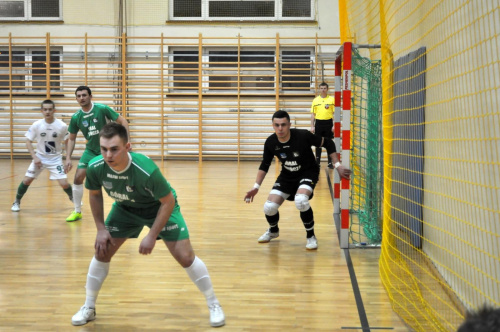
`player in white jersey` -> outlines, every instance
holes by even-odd
[[[62,144],[67,142],[68,134],[67,125],[62,121],[53,117],[56,110],[54,102],[50,100],[44,100],[41,105],[41,112],[44,118],[34,122],[25,135],[27,148],[33,159],[23,179],[18,188],[15,201],[10,209],[15,212],[20,211],[20,206],[21,200],[31,184],[44,169],[48,169],[50,173],[50,180],[57,180],[71,201],[72,199],[72,188],[67,180],[67,176],[64,170],[64,165],[62,159]],[[38,143],[35,151],[32,144],[34,140]]]

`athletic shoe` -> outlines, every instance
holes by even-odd
[[[94,308],[89,308],[85,306],[82,306],[78,312],[72,317],[72,325],[79,326],[79,325],[83,325],[87,323],[96,319],[96,313]]]
[[[67,219],[66,217],[66,221],[69,222],[73,222],[82,219],[82,215],[80,211],[80,214],[79,212],[73,211]]]
[[[273,233],[268,229],[258,240],[259,243],[267,243],[271,241],[271,240],[276,238],[279,237],[279,232]]]
[[[311,236],[313,237],[307,238],[307,240],[306,249],[311,250],[316,250],[318,247],[317,240],[315,236]]]
[[[219,327],[225,325],[225,316],[223,311],[219,303],[216,303],[209,306],[210,316],[210,325],[213,327]]]
[[[12,204],[11,211],[15,212],[19,212],[20,210],[20,203],[16,202],[15,202]]]

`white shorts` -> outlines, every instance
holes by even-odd
[[[63,163],[62,156],[51,160],[42,160],[42,168],[37,168],[34,162],[32,161],[25,175],[27,177],[34,178],[36,179],[41,172],[45,169],[49,170],[50,174],[50,180],[66,179],[68,177],[64,171],[64,167]]]

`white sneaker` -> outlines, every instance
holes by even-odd
[[[271,239],[275,239],[275,238],[279,237],[279,232],[273,233],[268,229],[260,238],[259,236],[258,242],[261,243],[267,243],[271,241]]]
[[[307,238],[307,240],[306,249],[311,250],[316,250],[318,247],[317,240],[315,236],[310,237],[312,238]]]
[[[225,325],[225,316],[223,311],[219,303],[216,303],[209,306],[210,316],[210,325],[213,327],[219,327]]]
[[[15,202],[12,204],[11,211],[15,212],[19,212],[20,210],[20,203],[16,202]]]
[[[94,308],[89,308],[85,306],[82,306],[78,312],[72,317],[72,325],[79,326],[79,325],[83,325],[87,323],[96,319],[96,313]]]

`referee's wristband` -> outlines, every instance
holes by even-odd
[[[255,183],[253,187],[253,188],[258,189],[260,188],[260,185],[257,183]]]
[[[335,169],[336,169],[341,166],[341,163],[340,162],[336,162],[334,165]]]

